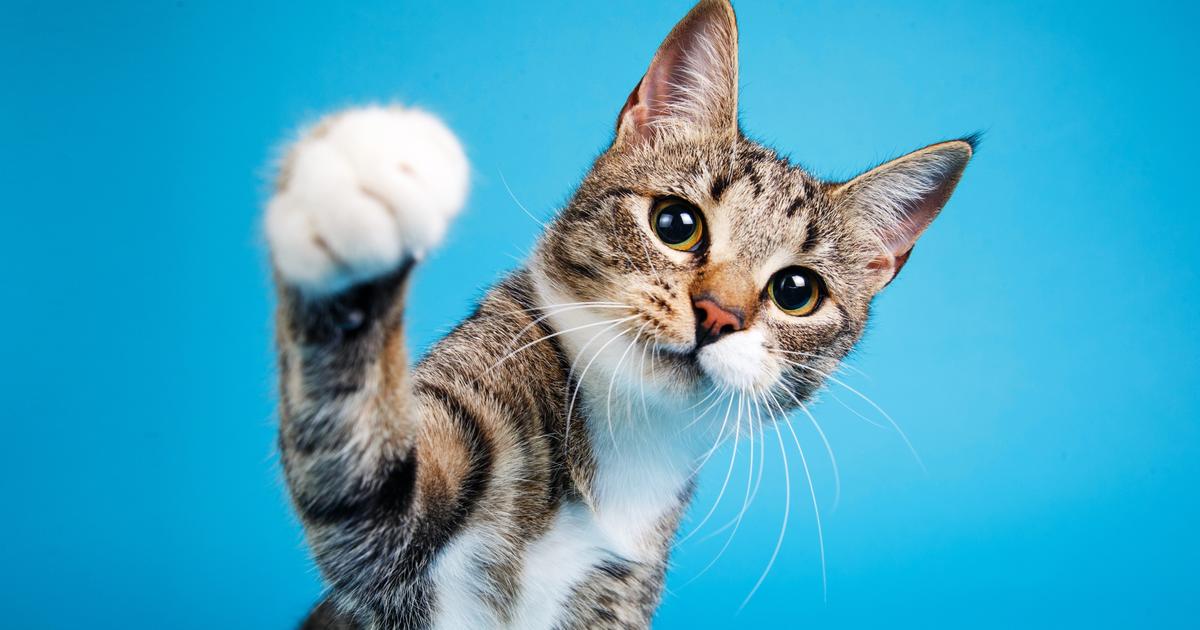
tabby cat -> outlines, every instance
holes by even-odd
[[[287,153],[264,219],[278,288],[277,337],[280,380],[280,445],[286,481],[329,594],[304,623],[310,628],[645,628],[660,599],[671,543],[693,490],[697,466],[715,444],[767,428],[810,398],[861,336],[872,299],[901,270],[917,239],[947,201],[973,152],[974,139],[943,141],[882,165],[847,182],[823,182],[740,133],[737,116],[737,28],[729,0],[702,0],[670,33],[619,113],[613,141],[545,232],[527,262],[490,290],[473,313],[410,371],[403,332],[405,290],[414,266],[435,246],[466,199],[469,165],[455,136],[430,113],[398,107],[371,107],[338,113],[317,124]]]

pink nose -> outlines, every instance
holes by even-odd
[[[693,301],[693,305],[696,318],[696,343],[697,347],[713,342],[727,334],[744,329],[743,317],[735,310],[724,307],[710,298],[700,298]]]

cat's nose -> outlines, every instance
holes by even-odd
[[[696,319],[696,348],[714,342],[725,335],[744,329],[744,319],[739,310],[725,307],[709,297],[701,297],[693,300],[693,307]]]

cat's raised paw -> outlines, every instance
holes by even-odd
[[[440,241],[451,220],[465,202],[468,185],[468,162],[456,137],[439,119],[423,111],[396,107],[372,107],[341,112],[321,122],[290,149],[281,169],[277,189],[266,210],[266,233],[275,266],[283,281],[314,294],[332,293],[388,272],[409,258],[419,259]]]

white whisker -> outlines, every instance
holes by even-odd
[[[717,436],[714,441],[713,445],[703,456],[699,458],[699,463],[693,467],[693,475],[698,474],[707,463],[709,459],[718,449],[722,443],[727,428],[728,412],[727,408],[726,416],[722,422]],[[702,413],[693,423],[706,416],[709,411],[721,402],[725,395],[722,395],[706,408]],[[730,396],[730,402],[732,402],[732,393]]]
[[[536,222],[544,229],[549,229],[547,224],[542,220],[533,215],[516,197],[505,178],[502,170],[498,169],[498,173],[501,179],[502,183],[510,197],[516,204],[528,217]]]
[[[753,499],[752,484],[755,478],[755,423],[749,405],[746,405],[747,419],[747,428],[749,444],[749,457],[746,488],[745,489],[743,503],[736,517],[701,540],[707,540],[719,534],[732,527],[732,531],[716,557],[705,567],[705,571],[715,563],[727,549],[734,539],[742,521]],[[741,417],[742,406],[745,399],[744,391],[739,397],[739,422]],[[763,466],[760,461],[759,466]]]
[[[857,417],[877,428],[884,430],[888,430],[888,427],[869,418],[859,411],[847,403],[830,388],[828,391],[831,397],[843,407]]]
[[[895,420],[874,401],[851,386],[833,376],[815,368],[798,363],[793,362],[793,364],[802,369],[808,370],[818,374],[830,381],[841,386],[857,396],[869,404],[884,417],[888,420],[891,425],[906,445],[920,468],[923,472],[927,473],[927,470],[919,455],[906,435]]]
[[[483,314],[487,316],[510,315],[532,313],[542,311],[547,311],[569,306],[590,306],[598,308],[629,308],[628,305],[618,302],[586,301],[580,301],[576,302],[569,302],[524,308],[499,311],[494,311]]]
[[[554,312],[547,312],[539,316],[513,335],[513,342],[518,341],[528,331],[534,327],[539,323],[555,315],[573,310],[588,308],[612,308],[629,309],[626,305],[610,305],[599,303],[579,302],[581,303],[570,303],[545,307],[537,307],[508,312],[508,314],[523,314],[527,312],[542,310]]]
[[[641,404],[643,412],[643,420],[648,420],[650,416],[646,402],[645,383],[647,379],[645,375],[645,364],[647,354],[652,344],[643,342],[643,346],[638,371],[638,376]]]
[[[861,369],[847,362],[845,358],[840,358],[828,355],[781,349],[776,349],[782,353],[792,355],[829,360],[837,362],[839,369],[844,368],[854,372],[870,380],[871,376]]]
[[[489,367],[487,371],[494,369],[506,361],[513,356],[543,341],[566,334],[587,328],[613,323],[620,323],[638,318],[638,315],[632,315],[615,320],[606,320],[598,322],[594,322],[551,333],[524,345],[506,355]]]
[[[684,411],[689,411],[701,405],[718,392],[718,388],[714,387],[710,389],[709,393],[705,396],[699,401],[688,408],[684,409]]]
[[[819,507],[812,478],[803,449],[799,446],[799,441],[791,424],[785,423],[792,435],[798,450],[809,489],[813,507],[817,532],[822,576],[823,601],[827,602],[827,570],[824,541]]]
[[[841,486],[840,473],[839,468],[830,443],[825,433],[812,413],[790,390],[787,390],[788,395],[793,399],[801,410],[807,415],[822,441],[826,450],[831,463],[834,477],[835,487],[835,494],[831,510],[836,510],[840,502]],[[797,448],[800,448],[799,441],[797,440]]]
[[[754,395],[755,417],[757,419],[759,432],[759,468],[751,495],[749,501],[752,504],[760,489],[765,468],[765,438],[763,434],[765,431],[765,423],[762,422],[762,413],[761,402],[757,394]]]
[[[606,412],[609,432],[615,446],[616,440],[613,434],[611,407],[611,399],[616,379],[620,372],[621,367],[629,353],[636,345],[638,336],[648,326],[648,322],[642,325],[634,335],[621,355],[617,363],[612,372],[606,396]],[[614,339],[621,337],[625,333],[621,332]]]
[[[739,610],[745,607],[768,576],[777,558],[785,538],[790,511],[790,474],[787,455],[780,429],[768,402],[768,412],[771,416],[778,442],[783,463],[785,498],[785,507],[777,541],[767,564],[759,578],[739,607]]]
[[[690,584],[704,575],[721,557],[732,541],[737,529],[735,525],[734,530],[713,559],[684,585]],[[742,412],[745,399],[745,392],[738,392],[737,416],[735,422],[735,448],[731,457],[735,458],[737,453],[736,443],[737,437],[740,433]],[[753,476],[753,458],[754,450],[752,440],[749,449],[751,461],[750,470],[747,475],[746,498],[749,493],[750,481]],[[732,522],[702,538],[701,541],[707,540],[719,534],[731,525]],[[743,514],[746,504],[744,500],[742,510]],[[733,466],[733,460],[730,465]]]
[[[564,448],[567,448],[572,416],[578,394],[588,371],[593,363],[597,359],[604,348],[614,340],[620,338],[619,333],[607,342],[593,354],[580,375],[576,380],[576,384],[566,411],[564,435]],[[590,345],[598,338],[613,328],[629,319],[613,321],[604,329],[592,336],[589,340],[579,351],[570,368],[569,375],[574,375],[576,364]]]
[[[709,510],[697,525],[686,535],[679,540],[676,544],[682,544],[699,532],[711,517],[719,505],[726,490],[734,469],[740,435],[740,429],[735,421],[734,428],[734,442],[729,465],[717,497]],[[728,420],[733,401],[733,393],[730,392],[725,418],[723,422],[723,426]],[[715,444],[711,452],[715,452],[717,445]]]

